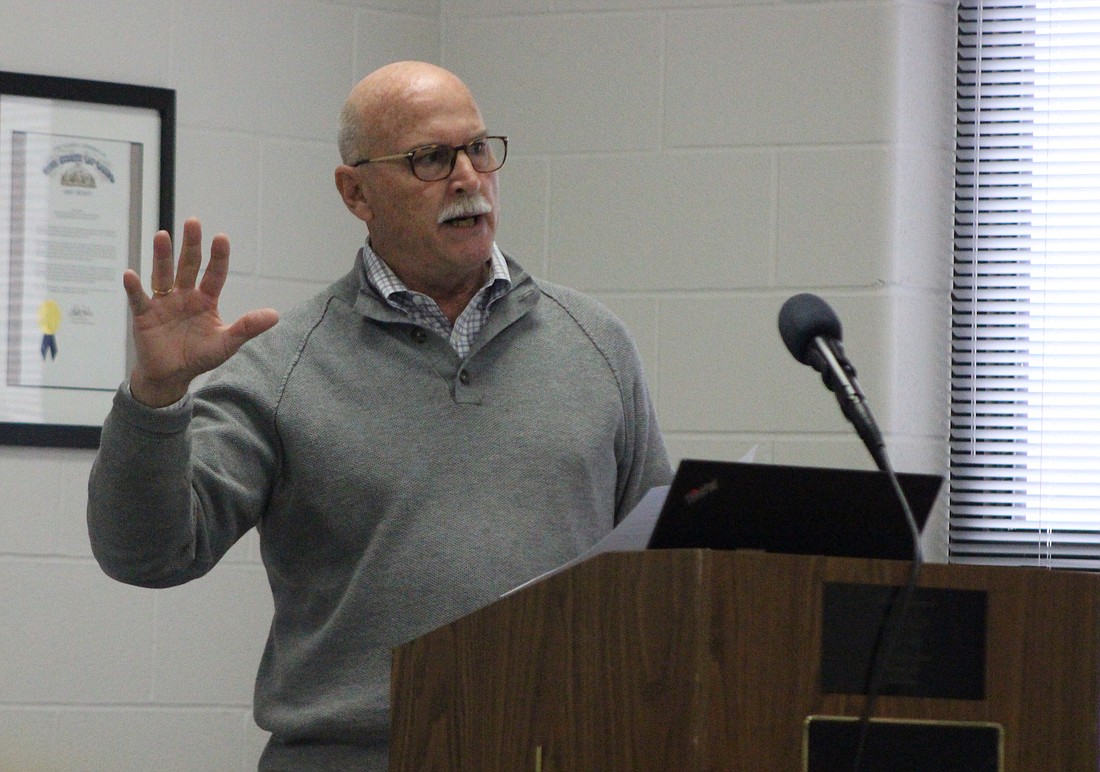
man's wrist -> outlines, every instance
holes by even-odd
[[[147,407],[155,409],[166,409],[178,406],[187,397],[188,389],[184,388],[181,393],[180,388],[160,389],[154,388],[134,374],[127,383],[127,389],[129,394],[134,400]]]

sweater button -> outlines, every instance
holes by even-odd
[[[466,370],[462,370],[459,374],[459,380],[462,385],[467,386],[471,383],[471,378],[469,374]]]
[[[427,335],[425,331],[419,328],[416,328],[411,332],[413,341],[417,344],[424,344],[427,339]]]

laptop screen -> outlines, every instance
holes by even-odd
[[[893,487],[885,472],[686,459],[680,463],[648,543],[648,548],[760,549],[768,552],[908,560],[914,555],[910,531]],[[944,479],[933,474],[897,473],[919,530],[924,526]]]

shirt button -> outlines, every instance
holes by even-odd
[[[464,370],[459,373],[459,380],[462,385],[467,386],[471,383],[471,377],[467,371]]]

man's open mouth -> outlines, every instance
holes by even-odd
[[[460,228],[466,228],[475,226],[483,215],[471,215],[469,216],[452,218],[444,222],[445,226]]]

